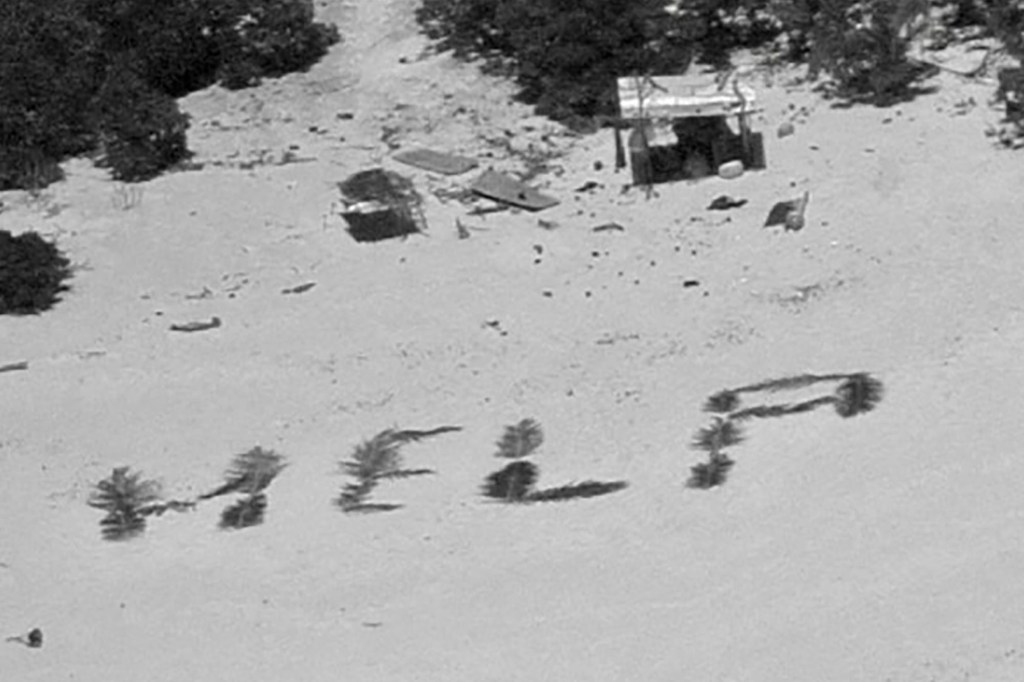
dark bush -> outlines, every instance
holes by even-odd
[[[0,190],[16,188],[37,189],[61,177],[57,163],[63,158],[101,148],[103,158],[120,180],[142,180],[153,176],[184,158],[187,122],[172,99],[221,80],[229,88],[256,84],[261,78],[304,69],[321,57],[339,38],[336,28],[314,22],[312,0],[3,0],[0,4],[0,145]]]
[[[511,56],[513,52],[506,32],[501,30],[497,22],[497,12],[501,3],[497,0],[424,0],[416,11],[416,17],[425,34],[436,42],[435,48],[442,51],[452,51],[455,56],[463,58],[484,57],[502,58]]]
[[[100,165],[110,167],[115,179],[131,182],[149,179],[188,157],[186,133],[188,125],[188,117],[180,111],[175,100],[170,96],[151,88],[127,57],[121,57],[111,65],[92,105],[91,116],[100,140]]]
[[[221,60],[218,70],[218,79],[225,87],[238,88],[255,84],[264,76],[277,76],[306,69],[326,54],[330,46],[338,42],[340,37],[336,27],[314,22],[314,8],[312,0],[235,0],[229,24],[223,27],[218,37],[218,48]]]
[[[40,148],[28,146],[13,146],[0,149],[0,190],[23,189],[34,192],[64,178],[64,174],[55,155],[48,155]]]
[[[37,189],[61,177],[56,162],[65,155],[84,152],[94,144],[94,137],[89,129],[84,112],[102,76],[103,56],[100,47],[100,31],[75,12],[71,0],[5,0],[0,7],[0,114],[0,190],[20,188]]]
[[[48,309],[59,300],[59,294],[69,288],[64,282],[71,274],[70,264],[53,243],[46,242],[38,233],[26,232],[14,238],[9,231],[0,231],[0,314],[35,314]]]
[[[681,73],[690,62],[691,44],[680,30],[679,22],[665,11],[665,3],[658,0],[580,0],[571,3],[560,0],[425,0],[418,17],[426,33],[437,40],[439,49],[452,49],[457,56],[484,56],[489,66],[507,66],[521,87],[520,98],[537,106],[538,113],[562,120],[616,114],[615,79],[620,76],[650,73]]]
[[[675,3],[683,34],[693,41],[697,50],[697,57],[700,62],[722,68],[729,66],[731,51],[738,48],[760,46],[778,35],[781,25],[770,10],[770,0],[681,0]]]
[[[173,97],[178,97],[213,83],[221,58],[218,39],[230,22],[229,3],[216,3],[209,0],[163,0],[159,3],[142,0],[83,0],[83,14],[102,29],[104,50],[110,60],[130,56],[132,65],[150,87]]]
[[[925,0],[823,0],[818,3],[801,4],[797,7],[813,12],[797,20],[801,31],[806,24],[810,23],[810,76],[815,77],[824,72],[835,82],[837,94],[848,99],[871,98],[882,103],[903,97],[909,92],[910,86],[927,71],[907,58],[911,39],[920,26],[919,20],[927,14],[929,3]],[[800,16],[799,9],[793,15]]]

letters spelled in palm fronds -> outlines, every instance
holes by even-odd
[[[764,391],[773,392],[784,390],[792,390],[807,387],[818,383],[835,381],[847,378],[847,374],[835,374],[817,375],[809,373],[768,380],[733,389],[733,393],[748,393]]]
[[[711,425],[700,429],[696,434],[693,441],[693,447],[714,454],[720,453],[724,448],[738,444],[744,440],[744,436],[741,427],[731,420],[720,417],[715,417]]]
[[[483,495],[507,502],[520,502],[527,501],[538,476],[538,468],[529,461],[516,461],[510,463],[502,469],[489,475],[485,480],[483,488]]]
[[[778,417],[808,412],[823,406],[835,403],[837,399],[833,396],[826,396],[796,403],[787,403],[775,405],[759,405],[736,411],[729,415],[729,420],[740,421],[753,418],[767,418]]]
[[[543,443],[544,437],[543,431],[539,423],[527,417],[516,424],[507,426],[501,439],[497,444],[498,449],[496,453],[497,457],[516,459],[530,455]]]
[[[585,481],[577,483],[532,492],[525,499],[530,502],[562,501],[580,498],[594,497],[608,494],[625,489],[629,484],[625,481]]]
[[[50,308],[60,300],[60,295],[69,288],[65,282],[72,274],[71,264],[55,245],[46,241],[37,232],[28,232],[15,236],[5,230],[0,230],[0,314],[37,314]]]
[[[225,476],[225,483],[214,490],[199,496],[199,501],[230,493],[240,493],[252,496],[265,490],[281,471],[287,466],[283,456],[273,451],[256,446],[249,451],[236,455],[229,466]]]
[[[721,454],[713,454],[708,461],[691,467],[691,475],[686,484],[690,488],[709,489],[724,484],[728,474],[734,463],[731,459]]]
[[[873,410],[883,397],[884,388],[881,382],[865,373],[857,373],[850,376],[843,381],[837,389],[834,401],[836,411],[842,418],[847,418]]]
[[[739,396],[735,391],[727,390],[722,390],[708,397],[704,405],[704,411],[715,413],[728,413],[736,410],[739,404]]]
[[[407,430],[387,429],[358,445],[353,452],[351,459],[341,463],[343,471],[353,477],[355,481],[346,483],[337,500],[339,507],[344,511],[380,511],[396,509],[401,505],[377,503],[371,504],[365,501],[380,480],[404,478],[435,473],[432,468],[402,469],[402,455],[400,449],[404,444],[447,433],[461,431],[461,426],[442,426],[427,430]]]
[[[160,486],[156,481],[143,479],[141,472],[131,472],[130,467],[119,467],[114,469],[109,477],[96,483],[88,501],[89,506],[106,511],[108,515],[100,522],[104,539],[115,540],[128,539],[141,533],[146,527],[145,517],[158,501],[160,496]]]
[[[220,525],[221,529],[240,529],[257,525],[263,522],[268,502],[265,493],[255,493],[244,497],[222,511]]]

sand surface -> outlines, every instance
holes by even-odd
[[[124,188],[84,160],[67,163],[68,179],[35,196],[6,192],[0,228],[53,236],[79,268],[62,303],[40,317],[0,318],[0,364],[28,360],[29,370],[0,373],[0,637],[43,628],[43,648],[0,645],[0,680],[15,682],[99,681],[632,682],[1015,682],[1024,679],[1024,553],[1021,542],[1024,461],[1018,461],[1023,367],[1024,166],[1020,154],[997,149],[982,132],[1000,113],[987,104],[994,87],[944,72],[931,81],[936,91],[892,108],[835,108],[788,72],[751,74],[762,102],[769,169],[740,177],[660,185],[649,198],[615,167],[611,133],[577,137],[509,100],[514,89],[446,56],[423,57],[409,0],[321,2],[321,19],[337,22],[347,40],[311,70],[236,93],[214,88],[181,100],[193,119],[189,142],[203,168]],[[870,372],[886,385],[885,401],[872,413],[844,421],[832,411],[751,423],[727,485],[709,492],[684,488],[690,466],[702,459],[688,441],[709,420],[700,405],[715,390],[794,373]],[[188,497],[215,486],[231,456],[259,444],[284,454],[291,464],[270,489],[266,523],[243,531],[218,531],[219,504],[154,519],[143,537],[124,543],[102,542],[88,492],[116,466],[130,466],[163,481],[168,497]],[[511,507],[487,502],[478,493],[503,427],[527,416],[540,420],[548,437],[536,457],[544,487],[588,479],[630,481],[627,490],[595,499]],[[474,216],[454,197],[474,176],[438,176],[395,163],[390,154],[422,145],[475,157],[499,170],[522,171],[524,154],[548,161],[533,183],[562,202],[543,213],[503,212]],[[339,180],[377,165],[411,176],[426,199],[427,235],[372,244],[355,243],[335,209]],[[424,429],[451,423],[464,429],[404,449],[408,466],[435,468],[438,474],[381,484],[374,499],[404,506],[387,514],[345,515],[332,504],[345,479],[337,466],[360,441],[388,427]],[[772,203],[811,194],[804,231],[761,228]],[[216,316],[219,329],[184,335],[168,327]],[[731,212],[705,210],[722,193],[749,201]],[[774,130],[789,119],[797,133],[779,140]],[[281,291],[313,281],[301,295]],[[610,221],[625,230],[593,232]],[[459,239],[457,217],[472,235]]]

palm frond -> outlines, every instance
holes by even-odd
[[[529,494],[526,499],[531,502],[563,501],[573,499],[594,497],[609,494],[624,489],[629,485],[626,481],[586,481],[537,491]]]
[[[543,442],[544,438],[543,431],[539,423],[532,419],[527,418],[514,425],[507,426],[501,439],[497,444],[498,449],[496,456],[506,458],[516,459],[531,455]]]
[[[836,412],[843,418],[847,418],[873,410],[881,400],[884,394],[884,388],[881,382],[865,373],[858,373],[849,376],[836,390],[835,401]]]
[[[363,514],[392,511],[403,508],[403,504],[393,503],[357,502],[342,509],[347,513],[358,513]]]
[[[146,529],[146,519],[141,515],[132,511],[111,511],[100,522],[102,536],[105,540],[114,541],[128,540],[139,535]]]
[[[225,483],[216,489],[212,491],[199,496],[200,501],[221,495],[236,492],[254,495],[266,489],[278,474],[287,466],[282,455],[270,450],[257,446],[250,450],[239,454],[234,457],[225,474]]]
[[[485,496],[509,502],[518,502],[525,501],[533,486],[538,476],[538,470],[535,465],[527,461],[517,461],[509,464],[502,469],[489,475],[485,481],[482,492]]]
[[[768,380],[733,389],[734,393],[744,393],[765,391],[772,392],[802,388],[818,383],[834,381],[843,379],[848,375],[842,374],[834,374],[818,375],[810,373]]]
[[[461,431],[463,427],[457,426],[446,426],[448,425],[426,430],[408,430],[392,431],[391,438],[396,442],[402,444],[409,442],[418,442],[426,438],[453,432]]]
[[[260,493],[248,496],[225,508],[222,512],[219,526],[223,529],[242,529],[263,523],[268,502],[265,494]]]
[[[378,479],[374,477],[360,478],[355,482],[346,483],[343,488],[337,500],[337,504],[342,510],[347,512],[356,507],[363,504],[377,484]]]
[[[109,477],[96,483],[87,503],[91,507],[122,515],[137,513],[139,509],[158,500],[160,496],[160,486],[158,482],[142,478],[141,472],[131,472],[130,467],[119,467],[114,469]]]
[[[732,420],[715,417],[711,425],[700,429],[696,434],[692,446],[697,449],[715,453],[721,452],[724,448],[738,444],[744,440],[744,436],[741,427]]]
[[[736,410],[739,404],[739,396],[736,392],[728,390],[722,390],[708,397],[703,407],[704,411],[715,413],[727,413]]]
[[[398,479],[414,477],[415,476],[436,474],[435,470],[427,468],[420,468],[418,469],[397,469],[383,473],[377,476],[378,480]]]
[[[688,488],[707,489],[724,484],[735,461],[722,454],[711,456],[708,462],[700,463],[691,468],[691,475],[686,484]]]
[[[341,464],[346,472],[360,479],[379,478],[385,473],[401,468],[402,458],[400,451],[401,442],[394,437],[395,431],[388,429],[365,441],[358,445],[353,452],[350,460]]]
[[[807,412],[835,402],[836,398],[832,396],[825,396],[796,403],[787,403],[775,405],[762,405],[749,407],[730,414],[729,419],[737,421],[753,418],[768,418],[785,416]]]

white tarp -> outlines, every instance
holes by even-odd
[[[627,120],[684,118],[714,116],[728,116],[754,112],[756,94],[751,88],[733,79],[722,84],[711,82],[695,82],[691,76],[649,76],[645,77],[626,77],[618,79],[618,95],[621,118]]]

